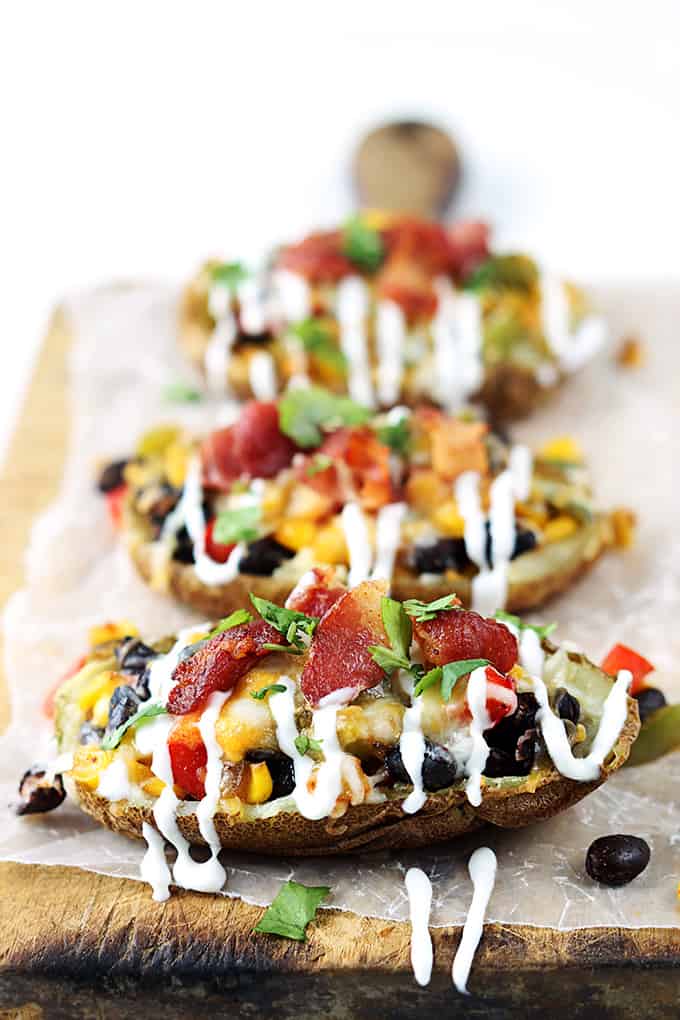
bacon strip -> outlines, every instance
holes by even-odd
[[[452,610],[438,613],[434,619],[423,622],[412,621],[414,636],[421,648],[427,662],[436,665],[444,665],[450,662],[484,657],[502,674],[508,673],[518,660],[519,654],[517,640],[504,624],[492,619],[486,619],[473,611]]]

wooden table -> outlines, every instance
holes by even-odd
[[[430,987],[420,990],[412,976],[409,959],[409,926],[323,910],[305,945],[250,932],[262,911],[236,900],[179,892],[164,904],[153,903],[144,884],[69,869],[0,864],[0,1018],[117,1018],[143,1014],[145,1018],[208,1017],[347,1018],[416,1017],[434,1015],[487,1018],[568,1016],[573,1019],[680,1016],[680,929],[588,929],[566,932],[523,926],[487,925],[474,966],[469,999],[458,996],[451,985],[450,970],[461,929],[434,929],[435,973]],[[68,432],[65,358],[70,339],[64,316],[56,314],[46,339],[0,483],[2,526],[0,593],[3,602],[22,581],[22,554],[33,518],[55,495],[61,474]],[[6,726],[8,710],[4,680],[0,698],[0,722]]]

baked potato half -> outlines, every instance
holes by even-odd
[[[185,288],[180,307],[179,336],[183,350],[217,393],[229,390],[239,398],[272,399],[292,381],[308,380],[377,407],[430,401],[455,411],[471,400],[485,406],[495,421],[525,416],[569,374],[586,362],[604,340],[604,323],[593,315],[582,290],[541,274],[535,261],[524,255],[491,253],[488,227],[481,223],[459,223],[447,228],[425,220],[386,214],[363,214],[338,229],[315,234],[279,249],[265,270],[251,274],[239,263],[207,262]]]
[[[454,595],[427,604],[414,600],[401,603],[387,597],[385,582],[366,582],[349,591],[330,573],[316,569],[283,607],[254,598],[251,611],[152,645],[123,633],[92,649],[83,667],[62,685],[56,696],[56,729],[60,752],[73,754],[66,781],[82,808],[108,828],[139,839],[158,829],[183,852],[181,840],[266,854],[308,855],[423,846],[463,834],[487,824],[512,828],[549,818],[585,797],[625,762],[640,725],[635,701],[627,696],[628,675],[622,672],[616,682],[581,655],[550,644],[541,628],[524,627],[517,619],[487,619],[459,607]],[[594,750],[595,735],[607,732],[603,753]]]
[[[533,456],[525,446],[514,446],[481,422],[448,415],[429,406],[373,415],[360,405],[317,388],[289,392],[277,402],[249,402],[234,423],[199,440],[168,427],[146,434],[131,461],[107,466],[100,482],[118,517],[134,563],[144,580],[213,618],[247,604],[250,592],[281,603],[311,566],[331,566],[344,572],[352,585],[373,576],[390,580],[394,597],[431,599],[455,589],[463,604],[488,613],[504,607],[514,612],[532,609],[568,587],[610,547],[630,541],[632,517],[624,512],[602,513],[593,503],[586,466],[575,442],[565,437],[547,444]]]

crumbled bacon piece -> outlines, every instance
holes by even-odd
[[[315,617],[321,618],[338,600],[347,589],[335,580],[335,572],[333,568],[317,568],[311,570],[303,576],[286,600],[285,607]]]
[[[416,413],[416,419],[428,436],[432,466],[437,474],[448,481],[453,481],[462,473],[468,470],[476,471],[483,475],[488,471],[488,461],[484,438],[488,431],[488,425],[481,422],[465,422],[432,408],[421,408]]]
[[[169,713],[183,716],[201,706],[212,692],[231,690],[240,678],[246,674],[260,658],[268,654],[265,644],[281,643],[281,635],[263,620],[257,619],[225,631],[215,636],[188,658],[180,662],[174,671],[173,678],[176,682],[169,695],[167,705]]]
[[[322,445],[312,458],[301,463],[299,470],[301,479],[327,499],[336,509],[355,495],[366,510],[374,510],[394,500],[395,494],[390,471],[389,448],[378,440],[373,430],[367,426],[340,428],[325,439]],[[319,455],[327,457],[333,462],[323,470],[308,474],[309,465]]]
[[[303,276],[311,282],[335,282],[357,271],[352,262],[342,253],[342,236],[339,230],[311,234],[298,243],[285,247],[280,254],[278,262],[279,267],[290,270]]]
[[[372,657],[368,649],[371,645],[386,645],[387,641],[381,614],[381,601],[387,590],[387,582],[364,582],[353,589],[343,594],[327,612],[316,629],[309,656],[301,677],[301,689],[308,701],[314,706],[327,696],[341,690],[347,690],[345,701],[350,701],[361,691],[373,687],[383,679],[384,672]]]
[[[504,624],[492,619],[486,619],[473,611],[451,610],[438,613],[433,619],[422,622],[413,621],[414,636],[421,648],[427,662],[436,665],[444,665],[450,662],[485,657],[500,673],[508,673],[518,660],[518,647],[516,638]]]
[[[204,484],[208,487],[228,491],[235,480],[242,476],[271,478],[290,464],[296,451],[295,443],[280,430],[278,408],[274,402],[252,401],[245,405],[238,419],[233,425],[210,434],[204,442],[201,450]]]

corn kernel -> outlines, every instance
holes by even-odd
[[[434,471],[427,469],[422,469],[413,472],[406,483],[406,494],[408,502],[414,509],[424,513],[429,513],[435,508],[449,500],[451,496],[451,486],[444,481]]]
[[[74,753],[74,763],[70,773],[74,780],[93,790],[97,788],[100,774],[113,760],[114,752],[94,748],[90,746],[77,747]]]
[[[348,563],[349,556],[343,531],[339,524],[332,523],[322,528],[317,532],[313,547],[314,562],[334,565],[340,563]]]
[[[634,543],[636,524],[636,518],[633,512],[624,508],[620,508],[613,511],[610,517],[614,534],[614,540],[617,547],[622,548],[629,548]]]
[[[287,517],[291,519],[300,518],[315,521],[326,515],[329,509],[329,501],[311,486],[301,483],[294,488],[291,494],[286,511]]]
[[[108,721],[110,701],[112,691],[105,693],[99,697],[94,706],[91,719],[92,724],[98,727],[106,727]]]
[[[88,635],[90,646],[92,647],[112,641],[121,639],[127,636],[139,636],[139,632],[136,626],[128,620],[122,620],[117,622],[111,622],[90,628]]]
[[[561,515],[548,522],[543,529],[543,534],[546,542],[556,542],[565,539],[574,533],[578,527],[578,523],[574,518],[567,515]]]
[[[95,676],[85,687],[81,692],[78,698],[78,706],[82,713],[86,713],[93,709],[100,699],[107,698],[107,705],[113,691],[118,684],[120,678],[109,670],[105,670]]]
[[[541,528],[548,520],[548,512],[546,508],[536,503],[530,503],[518,502],[516,505],[516,515],[526,521],[534,524]]]
[[[284,487],[268,481],[265,485],[261,503],[261,509],[262,515],[265,520],[271,520],[281,516],[285,505],[286,491]]]
[[[224,813],[233,816],[242,813],[242,803],[239,797],[232,796],[220,800],[219,805],[219,809]]]
[[[253,804],[266,802],[271,795],[273,788],[272,778],[266,763],[260,762],[248,766],[245,788],[245,799],[247,803]]]
[[[177,440],[180,434],[180,430],[177,426],[163,425],[152,429],[144,434],[137,444],[136,453],[139,457],[143,457],[162,456],[168,447]]]
[[[142,790],[150,796],[155,798],[159,797],[166,785],[157,777],[152,777],[141,784]]]
[[[181,488],[184,482],[186,475],[191,452],[187,446],[179,442],[173,442],[164,450],[164,467],[165,473],[170,484],[176,488]]]
[[[435,525],[447,536],[459,538],[464,536],[465,526],[465,522],[458,510],[457,504],[454,500],[450,500],[438,507],[432,515],[432,519]]]
[[[316,533],[316,527],[312,521],[299,518],[289,518],[281,523],[274,536],[277,541],[291,549],[298,551],[313,544]]]
[[[554,438],[542,446],[539,452],[539,456],[547,460],[554,460],[570,462],[581,462],[583,459],[583,454],[579,445],[573,437],[567,435]]]
[[[150,767],[146,764],[141,762],[134,758],[130,758],[127,763],[128,776],[131,782],[136,783],[140,785],[153,777]]]

